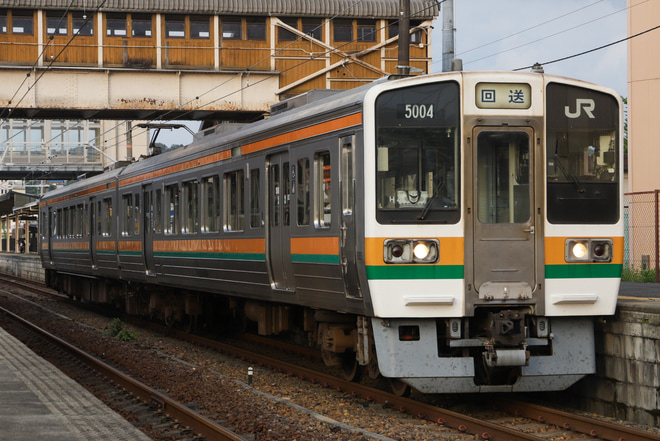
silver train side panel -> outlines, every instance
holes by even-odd
[[[549,356],[532,356],[529,361],[529,366],[522,366],[522,375],[513,385],[478,385],[474,383],[475,370],[473,357],[439,357],[438,352],[436,321],[432,319],[421,320],[405,319],[372,320],[375,341],[381,373],[387,377],[398,378],[423,393],[507,392],[548,391],[565,389],[586,375],[595,372],[595,346],[593,326],[593,318],[588,317],[582,318],[552,318],[552,337],[553,354]],[[400,341],[398,328],[407,325],[419,325],[421,338],[417,341]]]

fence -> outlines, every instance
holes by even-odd
[[[623,280],[629,281],[660,282],[660,273],[659,234],[660,230],[659,205],[660,190],[644,192],[626,193],[624,199],[625,240],[624,259],[624,269]]]

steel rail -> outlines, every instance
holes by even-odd
[[[499,409],[503,409],[509,412],[544,423],[554,424],[558,427],[583,433],[591,436],[610,441],[660,441],[660,436],[651,433],[645,432],[629,427],[578,415],[571,413],[525,402],[511,400],[509,399],[499,399],[497,403]]]
[[[174,331],[171,335],[177,338],[214,349],[288,374],[298,376],[306,380],[352,394],[373,402],[386,403],[401,411],[457,430],[461,432],[475,435],[484,440],[531,441],[540,441],[544,439],[493,423],[475,418],[456,412],[440,408],[357,383],[347,381],[337,377],[266,356],[247,350],[206,338],[190,334]]]
[[[356,383],[301,367],[287,362],[281,361],[214,340],[170,329],[163,326],[150,323],[151,327],[180,339],[228,353],[302,378],[354,394],[375,402],[386,403],[422,418],[478,436],[482,439],[537,440],[543,439],[492,423],[472,418],[459,413],[439,408]],[[660,436],[651,433],[542,406],[499,397],[497,404],[499,409],[546,424],[552,424],[564,429],[582,433],[609,441],[660,441]],[[314,358],[309,353],[305,351],[304,356]],[[283,346],[279,350],[286,350]]]
[[[144,401],[160,405],[164,412],[196,432],[210,439],[224,441],[246,441],[246,439],[234,433],[203,416],[139,381],[126,375],[104,362],[72,345],[4,308],[0,307],[0,310],[10,318],[55,344],[90,367],[116,383]]]

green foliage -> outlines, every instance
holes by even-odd
[[[138,334],[134,331],[127,329],[119,318],[115,318],[108,326],[108,332],[117,339],[121,341],[134,341],[138,339]]]
[[[655,270],[648,270],[640,269],[632,267],[627,267],[623,269],[622,274],[621,280],[625,282],[633,282],[652,283],[656,283],[656,275]]]

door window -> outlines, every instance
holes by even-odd
[[[478,137],[477,164],[477,196],[478,220],[484,224],[513,223],[523,223],[528,221],[530,217],[529,156],[529,135],[522,132],[481,132]]]

